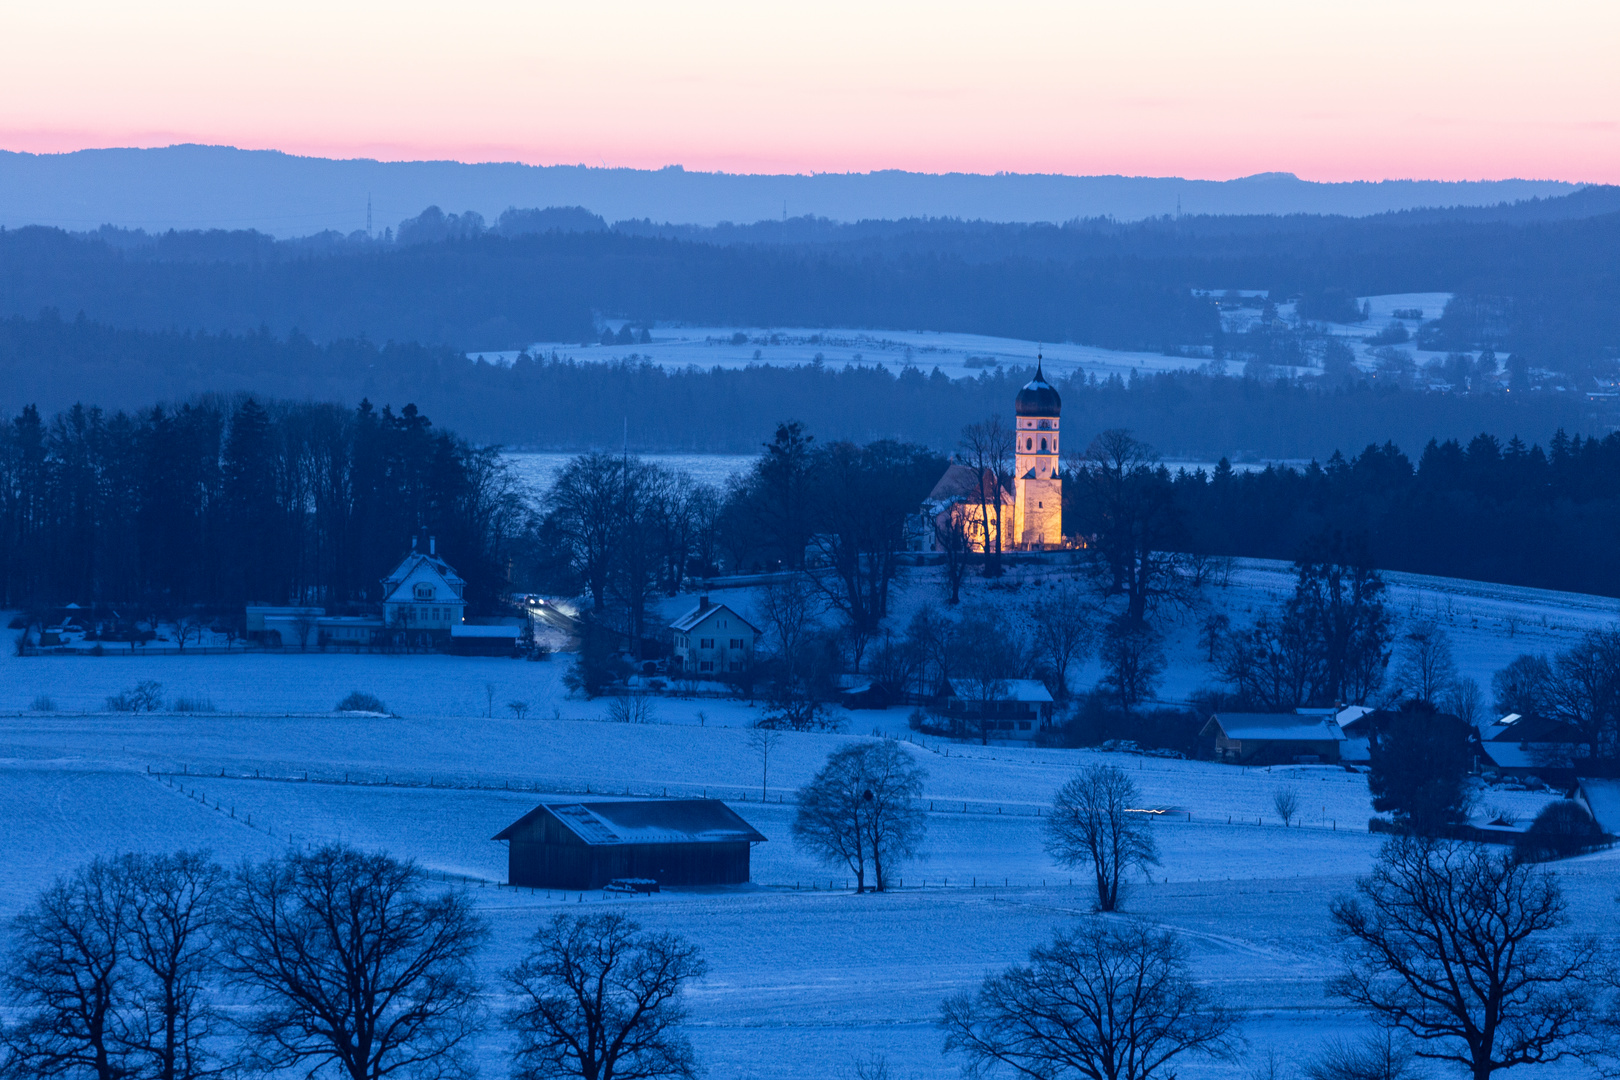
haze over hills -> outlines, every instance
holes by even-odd
[[[1227,181],[1151,177],[881,172],[858,174],[758,175],[688,172],[676,165],[659,170],[440,161],[337,160],[218,146],[184,145],[150,149],[99,149],[47,155],[0,152],[0,226],[53,225],[81,231],[105,224],[152,230],[215,228],[260,230],[278,238],[365,228],[368,202],[377,232],[433,203],[453,212],[474,210],[491,219],[510,206],[584,206],[610,221],[635,218],[696,225],[814,216],[844,222],[872,219],[950,217],[998,222],[1055,222],[1107,216],[1129,221],[1169,214],[1327,214],[1362,216],[1427,207],[1479,206],[1567,195],[1583,185],[1547,180],[1310,182],[1288,173],[1269,173]]]

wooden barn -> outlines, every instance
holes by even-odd
[[[542,804],[493,837],[509,844],[509,885],[578,890],[601,888],[616,879],[650,879],[664,886],[744,884],[750,880],[751,845],[767,839],[721,801],[710,799],[646,799]]]

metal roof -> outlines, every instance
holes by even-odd
[[[674,843],[764,842],[768,840],[719,799],[646,799],[642,800],[600,801],[542,804],[496,835],[494,840],[510,840],[519,829],[540,814],[549,814],[587,845]]]
[[[1219,713],[1212,716],[1202,733],[1206,735],[1213,734],[1212,728],[1218,726],[1228,739],[1238,740],[1323,741],[1342,741],[1346,739],[1345,733],[1331,717],[1290,713],[1263,714],[1249,713]]]

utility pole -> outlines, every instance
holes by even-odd
[[[369,239],[372,232],[372,196],[368,193],[366,217],[366,232]]]

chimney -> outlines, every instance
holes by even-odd
[[[708,595],[700,595],[699,611],[707,611],[711,605]]]
[[[436,556],[436,537],[430,535],[430,556]]]
[[[413,535],[411,542],[411,549],[413,553],[416,551],[418,542],[418,536]]]

